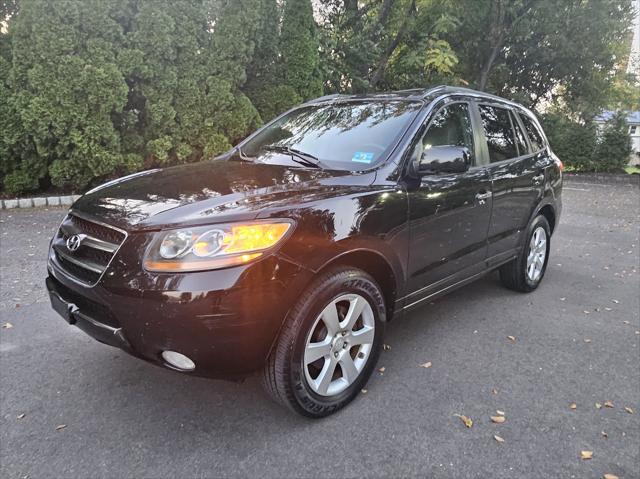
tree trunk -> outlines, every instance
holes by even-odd
[[[486,88],[490,74],[499,53],[502,49],[504,45],[507,33],[511,30],[530,12],[533,5],[539,2],[539,0],[529,0],[524,3],[520,9],[507,15],[507,7],[500,0],[497,4],[498,11],[494,18],[496,22],[492,22],[490,30],[490,38],[495,40],[492,45],[489,57],[481,68],[477,88],[483,92]]]
[[[375,88],[381,80],[383,76],[389,60],[399,45],[406,30],[409,19],[412,13],[415,9],[415,0],[412,0],[405,14],[405,18],[403,22],[390,45],[388,47],[380,59],[371,77],[370,84],[370,88]]]
[[[489,57],[485,63],[482,67],[480,72],[480,76],[478,84],[478,89],[481,91],[485,91],[488,81],[491,70],[499,52],[502,48],[503,39],[501,38],[498,44],[494,45],[491,50]]]

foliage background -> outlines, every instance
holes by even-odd
[[[633,14],[631,0],[34,0],[0,0],[0,171],[2,188],[8,195],[52,188],[81,190],[106,179],[151,167],[197,161],[223,152],[264,122],[297,103],[329,92],[351,93],[422,87],[442,83],[469,86],[512,98],[541,111],[554,150],[570,165],[582,170],[618,170],[624,159],[626,126],[618,115],[598,138],[590,120],[604,108],[640,109],[640,88],[636,79],[624,74]]]

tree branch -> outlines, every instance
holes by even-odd
[[[405,15],[403,22],[391,43],[387,48],[378,62],[378,64],[370,80],[370,87],[375,88],[382,78],[390,58],[399,45],[406,30],[410,18],[415,9],[416,0],[411,0]]]

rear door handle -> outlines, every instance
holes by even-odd
[[[477,193],[475,197],[478,202],[480,205],[484,205],[486,202],[486,200],[491,198],[492,196],[492,192],[486,192],[484,193]]]
[[[534,184],[538,185],[542,183],[545,177],[544,174],[539,174],[541,175],[534,176],[532,179]]]

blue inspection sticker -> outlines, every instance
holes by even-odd
[[[374,156],[374,153],[366,152],[355,152],[352,158],[352,161],[355,162],[370,164],[373,160]]]

